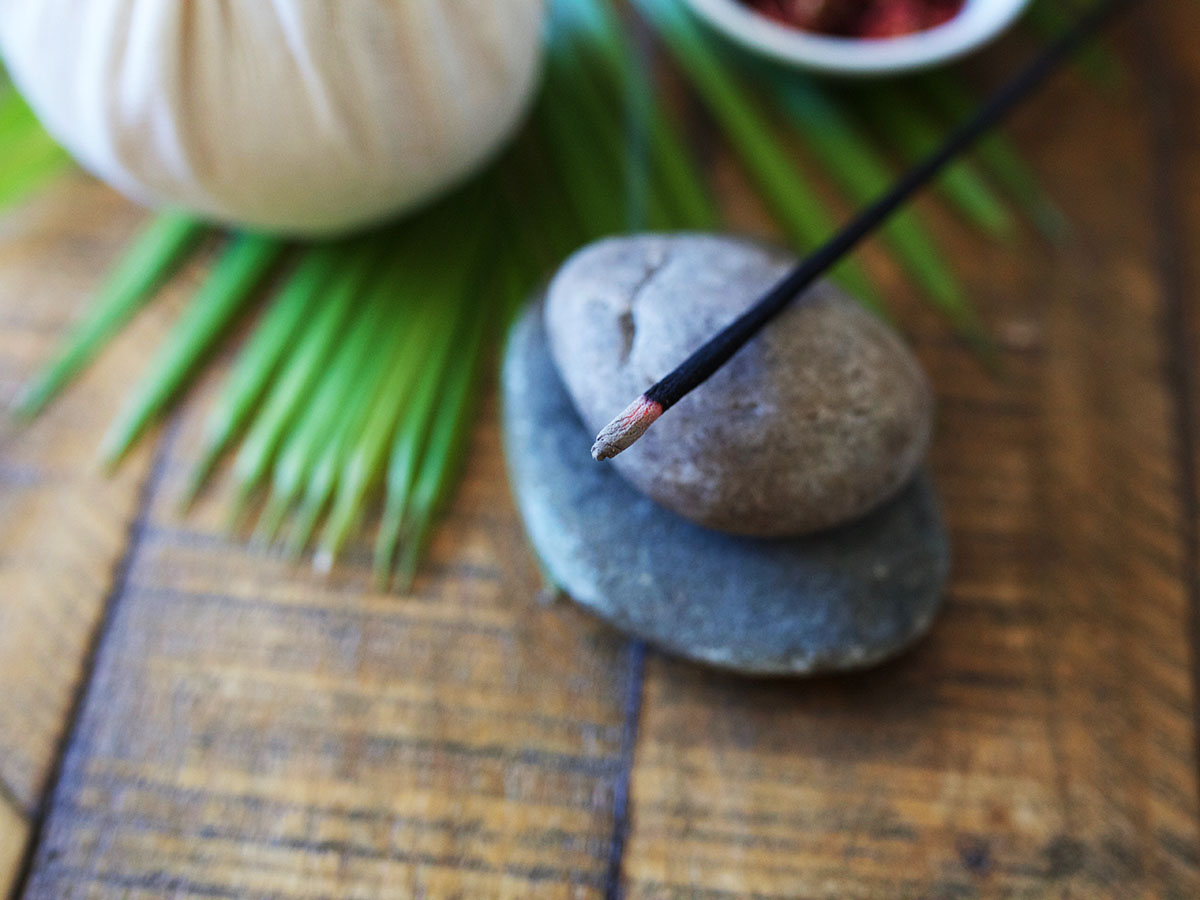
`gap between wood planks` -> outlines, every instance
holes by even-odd
[[[1140,19],[1138,49],[1146,74],[1146,98],[1150,121],[1153,174],[1152,212],[1156,231],[1156,261],[1160,284],[1160,309],[1165,379],[1170,388],[1181,522],[1183,581],[1188,596],[1191,622],[1187,623],[1191,652],[1193,733],[1197,771],[1200,775],[1200,498],[1196,467],[1200,459],[1200,437],[1197,433],[1196,409],[1200,398],[1189,344],[1195,323],[1187,298],[1187,280],[1183,266],[1185,248],[1181,240],[1185,220],[1177,198],[1184,196],[1177,123],[1180,114],[1176,98],[1183,92],[1174,90],[1178,78],[1171,61],[1173,57],[1161,34],[1163,18]]]
[[[66,756],[74,742],[81,715],[96,672],[97,663],[113,621],[118,604],[125,590],[133,559],[140,545],[147,526],[150,506],[162,482],[170,450],[178,432],[179,420],[177,415],[172,417],[165,431],[159,437],[150,469],[140,488],[134,514],[130,520],[124,549],[114,566],[109,593],[105,599],[99,622],[85,653],[79,680],[73,692],[62,732],[57,742],[43,791],[34,809],[23,816],[29,824],[29,836],[8,896],[10,900],[19,900],[25,893],[42,843],[61,777]]]
[[[623,893],[622,877],[624,856],[630,828],[630,788],[644,692],[645,667],[647,652],[646,644],[638,639],[630,639],[627,644],[625,674],[626,691],[624,699],[619,766],[613,789],[613,826],[610,839],[608,864],[604,884],[604,900],[621,900]]]
[[[613,823],[610,837],[608,862],[604,882],[604,900],[622,900],[624,893],[623,871],[625,854],[631,827],[631,802],[630,791],[645,688],[645,669],[648,650],[644,641],[631,637],[626,647],[625,686],[619,765],[613,788]],[[693,91],[686,91],[681,110],[685,133],[689,135],[691,145],[704,170],[711,171],[711,160],[719,141],[716,125],[704,114],[700,100]],[[635,50],[644,71],[654,73],[657,54],[654,32],[638,15],[631,22]]]

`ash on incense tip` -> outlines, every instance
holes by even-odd
[[[592,457],[598,462],[614,457],[635,443],[664,412],[662,405],[642,395],[627,406],[612,422],[600,431],[591,449]]]

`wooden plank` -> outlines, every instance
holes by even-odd
[[[328,582],[298,567],[221,538],[222,506],[211,497],[182,522],[173,507],[204,410],[197,403],[170,443],[147,521],[113,615],[26,896],[112,898],[172,895],[306,897],[450,897],[577,898],[602,896],[608,867],[614,790],[621,773],[625,643],[574,611],[537,605],[538,580],[507,493],[494,410],[486,411],[464,485],[432,548],[429,569],[407,597],[369,593],[369,560],[362,545]]]
[[[141,448],[114,478],[105,477],[94,463],[95,448],[120,399],[121,390],[133,382],[145,358],[136,349],[156,341],[172,311],[170,301],[142,316],[82,380],[34,424],[23,428],[6,415],[0,418],[0,649],[0,697],[4,697],[4,714],[0,718],[0,781],[26,812],[37,806],[73,704],[89,647],[136,509],[140,486],[148,470],[149,448]],[[143,214],[111,192],[82,177],[73,177],[0,221],[0,395],[6,407],[22,383],[44,361],[83,308],[89,295]]]
[[[948,605],[933,634],[910,655],[873,673],[804,683],[750,682],[705,672],[657,657],[650,658],[632,784],[632,825],[625,862],[625,889],[630,900],[675,898],[1116,897],[1200,897],[1196,764],[1187,557],[1182,537],[1173,394],[1166,380],[1148,126],[1141,106],[1105,97],[1070,77],[1023,115],[1024,142],[1079,227],[1073,242],[1060,248],[1024,247],[983,249],[943,222],[974,295],[1006,342],[1004,380],[988,377],[916,309],[904,315],[940,392],[940,418],[933,458],[956,554]]]

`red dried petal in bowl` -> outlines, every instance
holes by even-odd
[[[893,37],[923,30],[942,24],[957,15],[965,4],[965,0],[741,0],[747,5],[764,15],[789,26],[807,30],[854,37],[879,38]]]
[[[836,12],[840,4],[832,0],[748,0],[748,4],[759,12],[784,24],[806,30],[827,30],[831,21],[831,14]]]
[[[965,0],[875,0],[863,12],[853,33],[864,38],[883,38],[900,36],[928,29],[944,23],[955,17],[964,6]]]

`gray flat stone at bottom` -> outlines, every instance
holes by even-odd
[[[703,529],[637,493],[611,466],[593,461],[588,453],[592,440],[573,407],[548,352],[539,302],[529,306],[511,332],[505,354],[502,379],[504,445],[514,494],[531,542],[548,575],[578,603],[606,621],[669,652],[702,663],[750,674],[806,674],[862,668],[899,654],[928,630],[940,605],[949,562],[948,544],[929,477],[923,473],[891,503],[846,527],[803,538],[781,539],[746,538]]]

